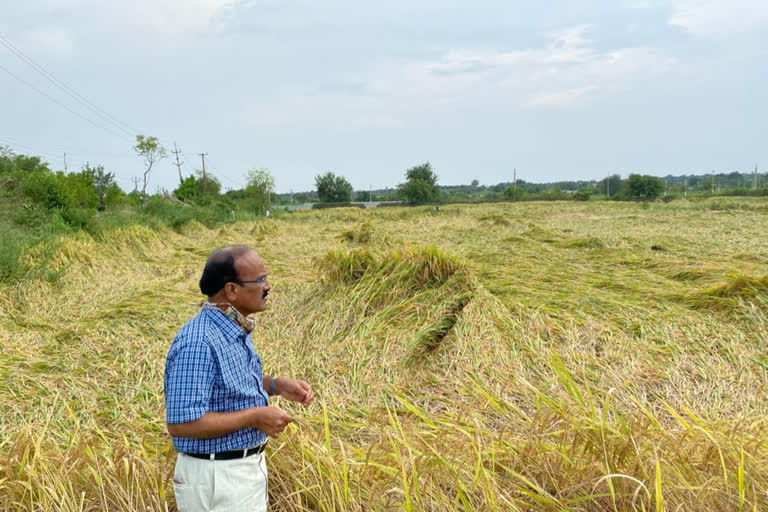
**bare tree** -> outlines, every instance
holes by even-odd
[[[151,171],[154,164],[167,156],[166,150],[160,143],[156,137],[150,136],[148,137],[140,134],[136,136],[136,144],[133,148],[139,156],[143,157],[146,168],[143,174],[142,203],[142,207],[146,206],[146,189],[148,182],[148,176]]]

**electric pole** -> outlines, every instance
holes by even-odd
[[[176,164],[179,173],[180,185],[183,181],[183,179],[181,171],[181,165],[185,162],[180,162],[179,159],[179,155],[180,151],[177,148],[175,140],[174,143],[174,151],[176,159]]]
[[[132,179],[134,183],[134,193],[138,193],[138,185],[140,181],[141,180],[137,177],[133,177]]]
[[[65,174],[67,171],[67,155],[65,151],[64,153],[64,166]]]
[[[684,178],[684,197],[687,198],[687,174]]]
[[[513,171],[513,184],[516,191],[517,186],[516,183],[516,168],[514,168]]]
[[[200,153],[199,155],[201,156],[202,160],[202,165],[203,179],[206,179],[205,159],[205,156],[207,156],[207,153]]]

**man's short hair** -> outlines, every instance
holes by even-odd
[[[245,253],[251,252],[252,249],[244,246],[232,246],[218,249],[211,254],[206,262],[203,272],[199,282],[199,286],[202,293],[210,297],[219,292],[229,282],[239,282],[239,278],[235,266],[236,260]]]

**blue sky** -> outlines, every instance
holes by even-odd
[[[0,35],[64,83],[130,128],[158,137],[172,150],[174,139],[183,152],[185,174],[200,168],[200,152],[208,152],[210,170],[228,187],[241,187],[248,168],[269,168],[280,192],[312,189],[315,175],[329,170],[346,176],[356,189],[395,187],[408,167],[429,160],[444,184],[510,182],[513,168],[526,181],[600,178],[610,173],[643,172],[656,175],[751,170],[756,162],[768,168],[766,125],[768,118],[768,3],[762,0],[596,0],[375,2],[274,0],[30,0],[3,6]],[[42,154],[56,169],[62,169],[65,150],[70,171],[88,160],[115,172],[123,189],[132,189],[132,177],[141,175],[141,160],[131,153],[132,137],[93,126],[0,69],[0,141],[20,152]],[[0,65],[100,126],[118,129],[61,91],[0,44]],[[179,176],[170,158],[161,162],[150,178],[150,189],[176,187]]]

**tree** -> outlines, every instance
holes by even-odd
[[[268,169],[262,168],[255,168],[248,171],[247,176],[247,185],[245,191],[247,196],[254,200],[260,213],[264,215],[271,205],[271,196],[274,192],[274,179]]]
[[[653,176],[631,174],[627,182],[627,196],[632,199],[653,200],[657,198],[664,190],[664,184],[662,180]]]
[[[167,156],[166,149],[162,146],[157,138],[153,136],[145,136],[141,134],[136,136],[136,144],[133,148],[139,156],[143,157],[146,168],[143,174],[142,207],[146,207],[146,189],[148,181],[148,176],[151,171],[154,164]]]
[[[316,176],[315,181],[318,196],[321,201],[326,202],[335,202],[342,203],[351,201],[353,189],[352,186],[344,177],[334,175],[331,171],[324,174]]]
[[[92,168],[88,162],[81,168],[81,174],[89,176],[99,200],[99,211],[104,211],[106,208],[107,193],[111,186],[115,186],[114,174],[106,172],[101,164]]]
[[[521,200],[526,196],[526,192],[524,188],[514,184],[506,187],[503,193],[505,199],[513,201],[517,201]]]
[[[178,188],[173,191],[174,196],[180,200],[185,201],[194,200],[197,195],[197,180],[194,175],[191,175],[186,178],[183,178],[181,183]]]
[[[425,163],[411,168],[406,171],[406,182],[397,186],[401,195],[409,202],[429,202],[439,200],[440,192],[437,183],[438,176],[433,172],[430,162]]]
[[[606,178],[605,178],[599,182],[598,189],[601,193],[603,193],[608,197],[612,197],[619,196],[623,193],[623,188],[624,183],[621,178],[618,174],[614,174]]]
[[[197,177],[196,178],[196,193],[198,200],[206,202],[219,197],[221,189],[221,183],[217,178],[208,173],[204,173],[200,170],[196,170]]]
[[[477,179],[473,179],[471,183],[471,187],[478,187],[479,185],[479,181]]]

